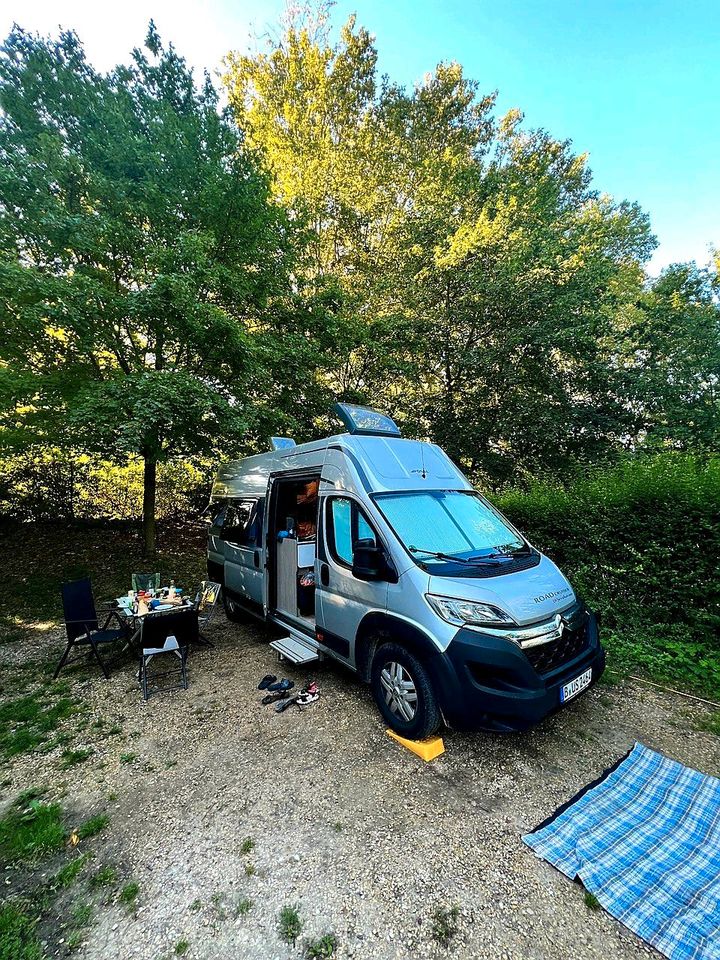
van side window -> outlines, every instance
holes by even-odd
[[[239,500],[228,503],[222,530],[222,538],[227,542],[242,546],[254,546],[259,538],[257,529],[259,513],[258,508],[258,502],[254,500]]]
[[[352,566],[353,558],[353,544],[360,539],[369,539],[376,541],[375,533],[355,502],[343,497],[332,497],[329,502],[327,513],[328,545],[333,558],[342,565]]]

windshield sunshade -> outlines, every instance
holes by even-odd
[[[414,547],[413,556],[422,561],[432,560],[432,552],[463,558],[508,554],[526,547],[524,542],[495,511],[476,494],[453,491],[432,491],[403,494],[383,494],[377,496],[377,504],[406,548]]]

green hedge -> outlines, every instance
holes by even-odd
[[[609,655],[609,664],[619,669],[641,671],[652,679],[697,690],[717,699],[720,693],[720,458],[701,459],[685,455],[665,454],[652,458],[634,458],[609,469],[589,470],[565,484],[536,483],[526,490],[509,490],[494,498],[499,508],[542,550],[556,561],[588,604],[601,614],[603,639]]]

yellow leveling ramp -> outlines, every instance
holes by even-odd
[[[444,744],[442,738],[438,736],[434,736],[418,741],[407,739],[390,729],[385,732],[392,738],[409,750],[417,755],[426,762],[433,760],[445,752]]]

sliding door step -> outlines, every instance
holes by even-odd
[[[295,664],[304,664],[320,660],[319,653],[315,646],[309,641],[297,635],[289,635],[276,639],[269,644],[278,654],[281,659],[286,659]]]

